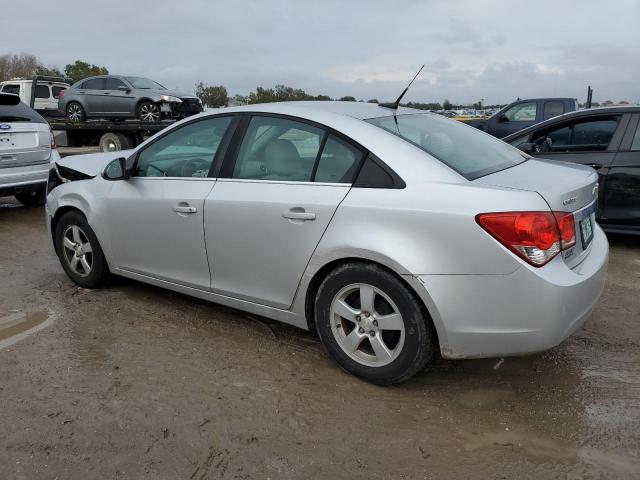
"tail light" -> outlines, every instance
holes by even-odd
[[[50,133],[51,145],[50,145],[52,150],[57,148],[57,146],[55,142],[55,138],[52,130],[50,128]]]
[[[535,267],[541,267],[550,261],[562,250],[568,249],[575,244],[576,239],[574,218],[572,213],[562,212],[500,212],[481,214],[476,216],[477,223],[494,238],[518,256]]]

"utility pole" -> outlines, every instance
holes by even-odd
[[[590,109],[592,105],[592,98],[593,90],[590,85],[589,87],[588,85],[587,98],[587,99],[585,107],[586,109]]]

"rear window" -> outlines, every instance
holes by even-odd
[[[400,115],[368,119],[367,122],[386,130],[410,142],[436,158],[469,180],[475,179],[516,165],[525,161],[526,157],[517,149],[477,129],[456,121],[445,118],[439,115],[421,114],[402,114]]]
[[[43,117],[25,104],[21,102],[16,105],[11,105],[3,104],[9,102],[0,102],[0,123],[23,122],[46,123]]]
[[[57,99],[58,98],[60,97],[60,93],[67,89],[67,87],[53,86],[52,87],[51,86],[52,90],[53,97]]]

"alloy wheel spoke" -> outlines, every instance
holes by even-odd
[[[64,243],[63,241],[65,248],[66,248],[70,250],[74,250],[76,245],[77,244],[67,237],[64,237]]]
[[[400,314],[395,313],[387,315],[381,316],[377,316],[376,319],[378,326],[380,330],[402,330],[404,327],[404,323]]]
[[[71,267],[73,271],[78,272],[78,268],[79,258],[75,254],[70,261],[70,267]]]
[[[345,319],[351,322],[355,322],[355,316],[359,313],[351,307],[343,300],[337,300],[334,305],[334,310],[336,314]]]
[[[374,312],[374,302],[375,292],[373,287],[369,285],[361,285],[359,289],[361,308],[362,311],[370,312]]]
[[[392,358],[392,354],[384,343],[379,334],[377,336],[369,338],[370,343],[376,356],[379,361],[387,361]]]
[[[82,245],[82,250],[85,254],[88,253],[92,253],[92,248],[90,243],[88,242],[83,244]]]
[[[351,333],[344,337],[343,342],[344,347],[350,352],[355,352],[358,348],[363,338],[358,334],[357,329],[354,328]]]
[[[73,239],[74,242],[78,245],[82,243],[80,236],[80,232],[78,227],[74,225],[74,226],[71,227]]]
[[[87,260],[85,255],[84,255],[80,257],[80,262],[84,270],[84,273],[87,274],[91,269],[91,267]]]

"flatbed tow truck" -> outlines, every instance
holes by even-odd
[[[37,110],[47,121],[54,134],[59,151],[62,156],[102,151],[105,152],[130,149],[135,147],[151,136],[175,122],[177,120],[164,120],[157,122],[145,122],[133,119],[129,120],[112,120],[100,119],[75,122],[67,119],[59,112],[50,110]],[[35,76],[32,79],[31,97],[28,104],[34,109],[35,101],[35,94],[38,83],[60,83],[72,84],[71,80],[57,77]]]

